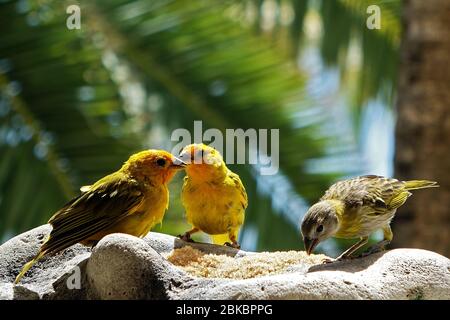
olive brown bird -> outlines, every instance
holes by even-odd
[[[319,243],[331,237],[350,239],[355,238],[361,239],[339,256],[336,260],[350,258],[356,251],[367,243],[370,235],[378,229],[383,229],[384,239],[367,250],[364,255],[383,250],[393,237],[390,223],[399,207],[403,205],[411,194],[411,190],[434,187],[438,187],[437,183],[433,181],[422,180],[400,181],[396,179],[373,175],[368,175],[337,182],[328,189],[318,203],[314,204],[307,212],[301,224],[301,230],[306,251],[309,255]]]
[[[118,171],[106,176],[89,186],[81,187],[81,194],[73,199],[53,215],[48,222],[54,228],[44,242],[35,258],[26,264],[16,278],[15,283],[19,282],[26,272],[44,255],[57,253],[79,242],[88,246],[93,246],[103,237],[112,233],[124,233],[140,237],[145,236],[154,225],[161,222],[168,207],[169,193],[167,185],[177,171],[185,166],[183,162],[166,151],[160,150],[145,150],[131,156]]]
[[[185,147],[179,156],[182,161],[186,162],[186,175],[182,190],[182,202],[185,209],[188,222],[194,227],[180,237],[185,240],[191,242],[191,234],[202,231],[212,236],[213,243],[240,248],[237,239],[239,230],[244,221],[244,217],[248,202],[247,195],[243,184],[239,176],[228,169],[220,153],[212,147],[201,144],[192,144]]]

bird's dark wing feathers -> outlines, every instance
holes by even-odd
[[[248,204],[248,200],[246,191],[241,180],[238,175],[230,171],[229,170],[229,175],[232,180],[234,181],[236,188],[238,188],[240,193],[240,201],[241,205],[244,210],[247,208]]]
[[[109,227],[128,215],[132,209],[136,207],[143,199],[143,193],[142,189],[136,181],[125,178],[118,174],[113,174],[101,180],[84,193],[73,199],[51,217],[49,223],[54,227],[48,240],[43,246],[41,250],[47,252],[57,252],[74,244],[88,238],[96,233]]]
[[[347,207],[352,208],[362,206],[368,206],[373,208],[374,214],[381,214],[390,209],[390,204],[392,200],[403,191],[404,183],[395,179],[391,179],[373,175],[363,176],[352,179],[341,181],[336,183],[330,187],[322,198],[322,200],[330,200],[332,199],[344,201]]]

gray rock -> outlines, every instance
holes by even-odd
[[[230,281],[216,286],[202,293],[186,291],[179,297],[185,299],[344,299],[450,299],[450,260],[430,251],[415,249],[396,249],[360,259],[311,267],[307,272],[297,272],[251,279]]]
[[[223,246],[195,243],[186,243],[177,238],[165,234],[151,233],[142,239],[123,234],[114,234],[106,236],[92,249],[80,245],[76,245],[54,256],[46,257],[36,264],[25,276],[19,285],[12,284],[21,267],[36,254],[41,242],[51,229],[47,224],[20,235],[0,246],[0,299],[450,299],[450,259],[429,251],[416,249],[397,249],[376,254],[363,258],[323,265],[310,265],[306,264],[292,265],[285,273],[242,280],[193,277],[163,258],[175,248],[190,246],[206,253],[225,254],[236,259],[255,254]]]
[[[53,256],[44,257],[33,266],[22,279],[18,285],[13,286],[13,295],[14,299],[49,299],[53,297],[64,297],[64,293],[60,290],[56,294],[54,286],[62,281],[73,273],[73,268],[89,257],[91,249],[79,244],[77,244]],[[15,278],[22,268],[24,264],[34,258],[46,236],[51,232],[51,225],[43,225],[15,237],[0,246],[0,283],[12,284]],[[5,286],[0,286],[0,297],[3,293],[3,288],[8,288]],[[68,295],[73,296],[72,292]]]
[[[150,299],[154,298],[167,299],[172,286],[188,280],[188,276],[183,272],[173,266],[143,240],[126,234],[114,234],[105,237],[97,244],[88,262],[86,270],[90,288],[90,298],[103,299]]]
[[[14,294],[13,285],[12,283],[0,283],[0,300],[11,300],[14,298]]]
[[[241,250],[237,250],[231,247],[219,245],[203,243],[188,243],[176,237],[170,235],[153,232],[149,232],[143,240],[149,245],[156,251],[161,254],[170,252],[175,249],[181,248],[188,245],[205,253],[223,254],[236,257],[236,258],[251,254],[254,252],[246,252]]]

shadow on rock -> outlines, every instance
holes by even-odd
[[[207,254],[226,255],[231,257],[235,257],[247,255],[249,254],[240,250],[231,247],[213,244],[196,242],[187,242],[179,238],[174,238],[173,247],[174,249],[178,249],[189,246],[202,252]]]
[[[385,251],[377,253],[364,257],[357,257],[352,259],[330,262],[332,263],[326,263],[312,266],[308,269],[307,273],[322,271],[340,271],[349,272],[353,273],[362,271],[366,269],[372,265],[388,251]]]

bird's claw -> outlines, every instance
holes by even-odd
[[[322,264],[329,264],[334,262],[337,260],[330,258],[325,258],[322,260]]]
[[[389,242],[388,240],[384,240],[370,247],[359,256],[357,258],[366,257],[373,254],[384,251],[386,250],[386,246],[390,243]]]
[[[178,235],[177,237],[186,242],[195,243],[194,239],[193,241],[189,233],[185,233],[182,235]]]
[[[322,264],[328,264],[337,262],[350,260],[354,258],[353,257],[345,256],[340,256],[334,259],[332,258],[325,258],[322,260]]]
[[[226,246],[231,247],[236,249],[240,249],[240,245],[236,242],[230,243],[231,242],[227,242],[223,244]]]
[[[380,252],[387,250],[386,249],[384,245],[383,246],[379,246],[375,245],[376,246],[371,247],[367,250],[362,253],[359,257],[366,257],[373,254]]]

